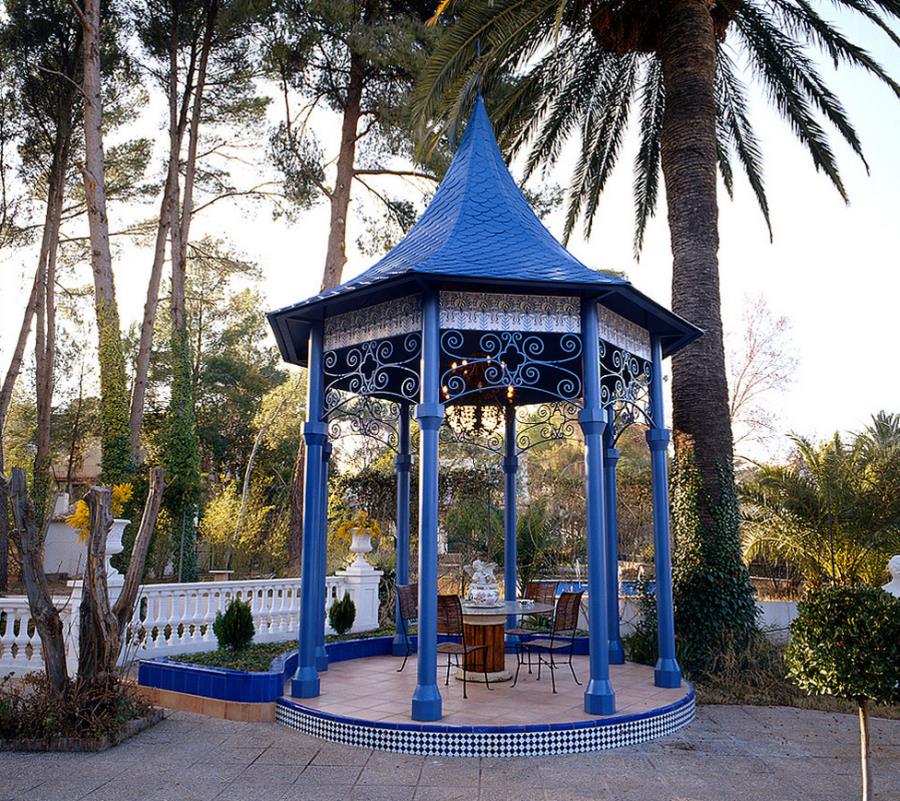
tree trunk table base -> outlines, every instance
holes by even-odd
[[[505,667],[504,637],[505,615],[475,616],[464,616],[464,629],[466,644],[486,646],[486,650],[472,652],[464,657],[464,667],[457,670],[456,678],[461,681],[465,673],[465,680],[484,683],[486,669],[488,682],[499,682],[512,680],[512,675]]]

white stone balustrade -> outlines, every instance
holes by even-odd
[[[215,650],[217,644],[213,629],[214,618],[234,598],[250,603],[256,629],[254,642],[275,642],[292,640],[297,636],[300,614],[300,579],[293,578],[185,583],[149,584],[142,587],[128,631],[126,646],[122,656],[123,663],[134,659]],[[27,599],[21,596],[0,598],[0,676],[10,673],[20,674],[43,669],[40,640],[31,620]],[[348,591],[358,610],[352,632],[372,631],[378,624],[378,575],[339,575],[326,578],[326,633],[333,633],[327,622],[327,610]],[[62,614],[70,669],[77,664],[77,624],[81,590],[81,581],[70,582],[72,595],[54,598]],[[111,587],[113,594],[120,589]]]

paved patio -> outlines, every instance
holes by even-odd
[[[438,679],[443,701],[442,724],[463,725],[514,725],[597,720],[584,712],[584,687],[575,683],[567,665],[567,656],[557,660],[560,664],[556,672],[557,694],[552,694],[549,670],[544,666],[541,681],[537,681],[537,658],[530,675],[523,665],[516,687],[510,681],[492,682],[490,690],[477,680],[468,682],[468,699],[463,699],[461,682],[455,679],[456,668],[451,668],[449,688],[444,685],[446,674],[446,656],[438,661]],[[411,657],[402,673],[397,673],[400,660],[391,656],[378,656],[333,663],[321,677],[321,696],[300,702],[305,706],[341,716],[371,720],[411,724],[410,703],[417,681],[415,657]],[[623,665],[610,665],[610,678],[616,690],[616,715],[641,713],[668,705],[685,697],[690,688],[664,689],[654,686],[654,668],[629,662]],[[575,672],[583,684],[590,675],[588,656],[575,656],[572,661]],[[516,656],[506,655],[506,668],[513,676],[516,671]]]
[[[403,756],[325,743],[270,723],[237,723],[180,712],[116,748],[97,755],[0,753],[0,799],[38,801],[213,801],[477,801],[603,801],[851,801],[858,796],[856,718],[784,708],[702,707],[694,724],[666,740],[614,751],[573,756],[506,760],[461,760]],[[900,794],[900,721],[873,721],[873,763],[877,801],[895,801]]]

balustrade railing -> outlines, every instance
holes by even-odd
[[[161,584],[150,584],[142,586],[127,633],[121,661],[215,650],[217,643],[213,630],[216,614],[224,611],[230,601],[235,598],[250,604],[255,626],[254,642],[290,641],[297,636],[300,616],[300,579],[292,578]],[[43,669],[40,640],[33,623],[26,597],[0,597],[0,677],[9,673],[19,674]],[[327,613],[334,602],[349,592],[357,607],[357,616],[353,631],[366,631],[378,626],[377,577],[373,577],[376,590],[360,586],[358,580],[344,576],[326,577],[326,633],[333,633],[327,621]],[[54,598],[62,616],[68,656],[71,668],[77,663],[77,624],[81,582],[72,582],[72,595]]]

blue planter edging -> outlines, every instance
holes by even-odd
[[[139,661],[138,684],[142,686],[234,702],[253,703],[266,703],[275,701],[284,694],[284,682],[296,672],[297,652],[292,651],[275,658],[266,672],[250,672],[192,664],[173,660],[167,657]],[[330,663],[374,656],[388,655],[392,652],[393,635],[338,641],[325,644]],[[588,652],[588,637],[580,637],[576,639],[574,654],[585,656]],[[416,646],[416,636],[410,638],[414,651]]]
[[[143,686],[234,702],[265,703],[275,701],[284,694],[284,682],[296,671],[297,652],[293,651],[274,658],[267,672],[248,672],[224,668],[219,668],[177,661],[167,657],[139,661],[138,684]],[[393,636],[386,636],[339,641],[326,644],[330,663],[363,657],[390,654]]]

